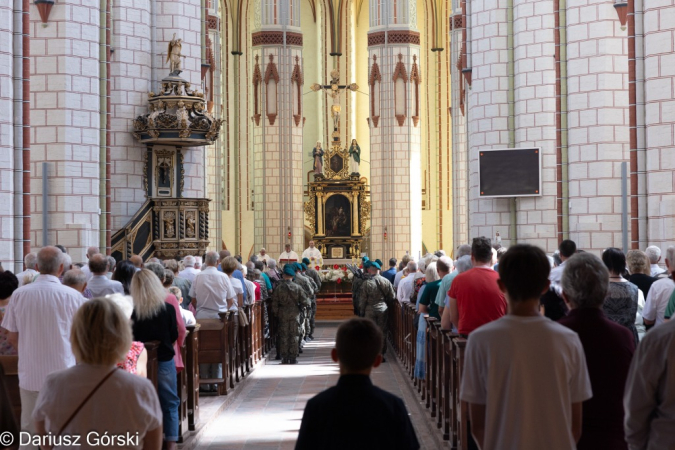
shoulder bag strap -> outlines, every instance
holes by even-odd
[[[82,408],[90,399],[105,382],[109,379],[118,368],[117,367],[109,372],[94,388],[80,404],[71,415],[68,419],[62,426],[56,436],[60,436],[67,426],[71,423],[74,418]]]

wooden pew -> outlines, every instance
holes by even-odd
[[[450,441],[451,448],[456,448],[457,441],[454,414],[456,410],[453,406],[453,370],[452,365],[454,353],[453,339],[459,336],[448,330],[441,330],[442,336],[442,357],[443,361],[442,378],[441,401],[443,415],[442,425],[443,439]]]
[[[186,338],[186,356],[184,359],[186,369],[187,389],[187,405],[188,427],[189,431],[195,431],[197,423],[199,422],[199,361],[198,357],[199,345],[199,336],[200,324],[189,326],[186,327],[189,333]]]
[[[4,374],[2,378],[13,413],[18,425],[20,425],[21,409],[21,404],[18,374],[18,356],[4,356],[0,356],[0,366]]]
[[[184,369],[177,373],[177,391],[179,399],[178,416],[178,423],[179,427],[178,434],[178,442],[181,443],[190,435],[188,424],[188,388],[187,390],[188,368],[186,363],[187,355],[187,348],[184,342],[180,349],[181,357],[185,365]],[[189,331],[187,331],[186,342],[189,337]]]
[[[143,342],[148,355],[147,362],[147,377],[152,383],[156,391],[158,390],[158,348],[160,344],[159,341],[151,341],[147,342]]]
[[[434,325],[439,320],[429,316],[426,319],[428,330],[427,338],[428,338],[426,347],[427,353],[428,369],[425,380],[427,395],[427,408],[430,409],[431,417],[435,418],[437,414],[437,381],[438,377],[437,344],[437,333],[435,332]]]
[[[460,450],[468,450],[468,439],[469,441],[468,424],[469,419],[468,410],[468,404],[460,400],[459,396],[460,384],[463,372],[464,356],[467,340],[463,338],[455,338],[453,341],[454,348],[453,363],[454,368],[453,389],[453,405],[456,410],[457,449]]]
[[[199,327],[199,339],[196,362],[200,364],[222,364],[222,377],[210,379],[199,378],[199,384],[218,384],[218,395],[226,395],[228,387],[233,388],[231,365],[230,333],[233,331],[230,325],[234,315],[229,312],[219,313],[219,319],[197,319]]]

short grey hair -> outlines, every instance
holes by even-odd
[[[78,269],[71,269],[64,273],[62,284],[69,287],[76,287],[83,286],[87,281],[87,275],[82,271]]]
[[[670,268],[671,272],[675,270],[675,246],[669,246],[667,249],[666,254],[666,258],[670,266]]]
[[[271,269],[275,269],[277,265],[276,260],[272,259],[269,259],[267,263],[268,267]]]
[[[195,267],[201,267],[202,263],[202,258],[199,256],[195,256]]]
[[[590,253],[585,252],[576,254],[566,261],[563,272],[561,282],[561,286],[567,300],[570,303],[576,308],[601,307],[606,297],[609,286],[609,273],[604,263],[596,256]]]
[[[650,264],[656,264],[658,261],[661,255],[661,249],[657,246],[648,246],[645,251],[646,254],[650,262]]]
[[[427,283],[432,283],[430,282],[436,281],[440,279],[440,277],[437,271],[437,263],[435,262],[431,262],[427,267],[425,271],[425,278]]]
[[[453,260],[449,257],[444,255],[442,256],[441,256],[437,262],[437,271],[440,267],[438,266],[443,266],[445,267],[444,271],[451,272],[453,268]]]
[[[72,262],[72,258],[69,254],[65,253],[60,254],[61,259],[61,263],[63,264],[64,271],[67,271],[71,269],[73,264]]]
[[[407,265],[408,273],[413,273],[417,271],[418,270],[418,266],[416,262],[412,261],[409,261]]]
[[[184,258],[183,263],[185,267],[194,267],[195,263],[195,259],[193,256],[189,255]]]
[[[165,269],[160,263],[156,263],[152,262],[153,263],[145,263],[144,268],[151,271],[157,276],[159,280],[163,283],[165,279]]]
[[[108,266],[108,271],[111,272],[113,271],[117,263],[116,259],[115,258],[111,256],[107,256]]]
[[[100,252],[99,248],[95,246],[91,246],[87,248],[87,256],[90,257]]]
[[[462,273],[472,268],[471,256],[469,255],[463,255],[455,261],[455,269],[456,269],[458,273]]]
[[[210,251],[206,253],[204,261],[204,264],[208,266],[215,266],[217,265],[220,258],[218,253],[214,251]]]
[[[467,244],[463,244],[458,247],[456,258],[458,259],[462,257],[467,255],[470,256],[471,254],[471,245]]]
[[[26,266],[26,269],[35,269],[35,267],[37,263],[37,254],[33,252],[29,252],[31,253],[26,254],[24,258],[24,262]]]

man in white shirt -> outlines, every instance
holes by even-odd
[[[194,282],[196,275],[202,272],[195,267],[196,261],[194,256],[188,255],[183,260],[184,266],[186,268],[179,273],[179,277],[186,279],[194,284]]]
[[[549,279],[555,287],[559,287],[564,269],[565,261],[576,253],[576,245],[574,241],[568,240],[563,240],[559,247],[559,253],[562,263],[558,266],[554,268],[550,271]]]
[[[646,334],[634,354],[628,376],[624,398],[625,419],[624,424],[626,441],[630,450],[655,449],[675,449],[675,434],[673,430],[673,417],[675,417],[675,351],[675,321],[670,321]]]
[[[16,290],[13,294],[7,308],[1,326],[9,331],[9,342],[18,349],[19,361],[18,365],[20,393],[22,406],[21,429],[32,434],[36,432],[32,418],[32,413],[39,393],[48,375],[54,372],[71,367],[76,363],[70,344],[70,330],[73,318],[77,310],[86,300],[77,291],[61,284],[58,278],[63,270],[63,254],[59,248],[48,246],[41,249],[37,256],[37,266],[40,274],[35,281]],[[31,446],[21,448],[36,448]]]
[[[669,278],[663,278],[654,282],[649,290],[642,313],[643,321],[647,330],[653,326],[658,326],[664,322],[664,314],[670,298],[675,288],[675,284],[673,280]],[[666,266],[671,274],[675,269],[675,246],[669,246],[666,252]]]
[[[35,270],[37,266],[37,255],[33,252],[27,254],[24,258],[25,270],[16,274],[18,281],[18,286],[20,287],[26,284],[31,282],[39,272]]]
[[[89,261],[89,259],[96,254],[100,253],[99,248],[94,246],[92,246],[87,248],[86,257]],[[93,275],[87,263],[81,269],[86,276],[88,281],[90,280]]]
[[[414,291],[414,282],[418,269],[417,263],[413,261],[409,261],[407,265],[407,269],[408,273],[400,282],[398,286],[397,293],[397,298],[399,302],[410,302]]]
[[[310,261],[310,265],[313,269],[316,265],[323,266],[323,261],[321,252],[315,247],[315,243],[312,239],[309,242],[309,247],[303,251],[302,258],[308,258]]]
[[[261,248],[258,255],[258,259],[261,261],[264,261],[265,265],[267,266],[271,257],[266,253],[266,249],[265,248]]]
[[[651,276],[656,278],[657,276],[667,272],[665,269],[661,268],[658,264],[661,258],[661,249],[657,246],[650,246],[645,249],[645,252],[650,262]]]
[[[281,253],[277,261],[281,266],[281,270],[285,264],[290,263],[298,262],[299,260],[297,253],[291,250],[291,244],[285,244],[285,251]]]
[[[529,245],[515,245],[507,251],[500,262],[500,278],[497,284],[509,302],[508,314],[478,328],[471,333],[466,347],[464,371],[460,388],[460,399],[469,403],[471,431],[479,447],[485,450],[533,449],[562,450],[574,449],[581,434],[582,416],[582,403],[593,396],[583,348],[577,333],[540,315],[539,310],[539,298],[549,287],[549,266],[545,253],[539,248]]]
[[[117,293],[124,295],[124,290],[121,282],[109,279],[107,278],[108,262],[107,257],[99,253],[89,257],[88,267],[92,276],[88,281],[87,286],[91,293],[93,298],[101,297]]]
[[[227,257],[222,264],[223,272],[218,271],[219,256],[217,252],[211,251],[206,254],[204,270],[195,276],[188,295],[196,301],[196,319],[219,319],[219,313],[224,313],[228,311],[237,311],[237,296],[229,276],[237,265],[228,264],[230,258],[236,263],[233,257]],[[200,374],[205,378],[222,378],[222,364],[200,364]],[[205,385],[200,389],[207,391],[216,391],[216,386]],[[191,264],[194,264],[194,259],[188,255],[185,259],[192,258]],[[237,327],[238,321],[236,317],[233,322]]]

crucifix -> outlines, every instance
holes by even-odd
[[[358,91],[359,87],[356,83],[354,83],[347,85],[339,85],[339,71],[335,69],[330,73],[331,77],[330,84],[324,85],[315,83],[310,86],[310,89],[315,92],[322,90],[326,90],[328,94],[333,98],[333,104],[331,107],[331,117],[333,118],[334,126],[334,131],[332,135],[334,143],[339,143],[339,132],[341,108],[339,102],[339,96],[342,90]]]

